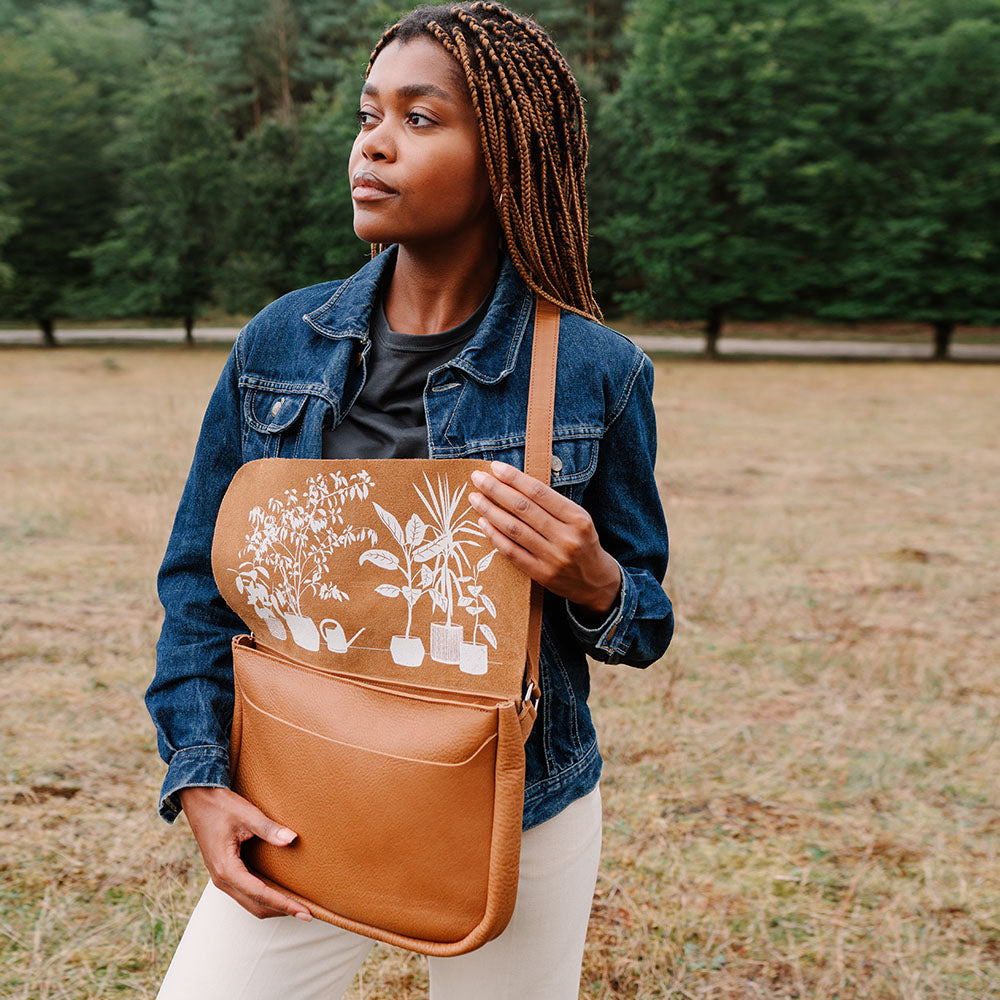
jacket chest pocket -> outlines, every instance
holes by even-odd
[[[588,483],[596,470],[599,442],[597,436],[565,437],[553,441],[550,469],[550,483],[555,489],[575,502],[579,502]],[[524,457],[524,446],[491,450],[486,457],[491,460],[502,461],[523,469]]]
[[[299,439],[305,424],[310,394],[250,384],[243,387],[243,436],[242,445],[244,462],[266,457],[299,457]]]

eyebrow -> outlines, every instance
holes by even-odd
[[[433,97],[454,102],[454,96],[439,86],[429,83],[416,83],[402,86],[396,92],[399,97],[410,99],[420,97]],[[377,88],[367,81],[362,87],[361,94],[377,97],[379,93]]]

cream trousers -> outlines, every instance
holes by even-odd
[[[500,936],[473,952],[453,958],[429,958],[430,1000],[578,1000],[584,944],[598,868],[601,842],[601,801],[598,787],[551,819],[523,834],[517,902],[510,924]],[[195,908],[157,996],[163,1000],[339,1000],[356,975],[373,943],[368,939],[317,920],[306,922],[290,917],[257,919],[210,882]]]

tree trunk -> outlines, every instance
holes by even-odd
[[[44,317],[38,320],[42,336],[42,342],[43,346],[51,348],[59,345],[55,337],[54,330],[54,320],[50,317]]]
[[[705,351],[707,357],[714,359],[718,357],[718,342],[722,330],[724,319],[724,310],[718,306],[711,306],[708,312],[705,325],[705,334],[706,338]]]
[[[282,10],[282,19],[278,30],[280,74],[281,80],[281,104],[280,119],[284,125],[290,124],[292,117],[292,101],[290,85],[289,60],[287,41],[287,34],[285,22],[285,10]]]
[[[590,0],[587,7],[587,41],[586,64],[588,68],[592,70],[596,64],[596,12],[594,0]]]
[[[949,356],[949,350],[955,323],[948,321],[938,321],[933,324],[934,332],[934,351],[933,356],[934,360],[946,360]]]
[[[185,343],[189,346],[193,346],[194,342],[193,337],[194,317],[191,315],[185,315],[183,320],[185,332]]]

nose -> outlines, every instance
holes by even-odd
[[[396,150],[395,141],[388,123],[383,120],[359,136],[359,149],[364,159],[371,161],[394,160]]]

